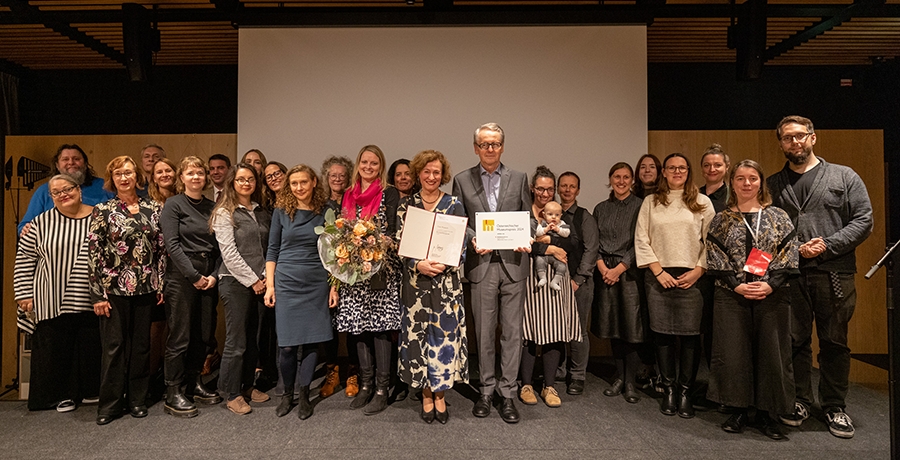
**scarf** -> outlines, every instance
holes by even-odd
[[[356,209],[358,205],[362,208],[359,217],[365,219],[369,219],[376,215],[381,203],[383,192],[380,179],[376,179],[363,193],[362,190],[361,182],[357,182],[352,188],[346,191],[342,201],[342,213],[345,218],[352,218],[356,217]]]

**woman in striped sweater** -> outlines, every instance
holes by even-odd
[[[92,207],[82,204],[80,187],[72,177],[60,173],[49,180],[48,189],[55,207],[35,217],[31,229],[19,242],[14,273],[14,287],[19,316],[18,324],[21,329],[32,334],[32,362],[28,405],[29,411],[56,408],[60,413],[75,410],[76,401],[95,400],[99,392],[100,356],[100,341],[98,323],[91,304],[88,277],[88,236]]]

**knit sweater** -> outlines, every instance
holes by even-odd
[[[663,267],[679,267],[692,269],[698,266],[705,269],[707,265],[705,240],[708,227],[715,214],[714,208],[709,198],[703,195],[697,195],[697,201],[705,208],[700,212],[694,213],[682,202],[683,190],[671,190],[668,195],[669,204],[664,206],[655,202],[655,195],[650,195],[644,199],[639,213],[635,231],[635,255],[638,268],[645,268],[655,261]]]

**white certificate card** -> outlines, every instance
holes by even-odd
[[[447,265],[455,267],[459,265],[464,243],[467,226],[468,217],[435,213],[415,207],[408,207],[398,250],[399,256],[417,259],[427,259]]]
[[[475,226],[477,247],[481,249],[502,250],[514,249],[531,246],[530,211],[509,211],[507,212],[476,212]]]

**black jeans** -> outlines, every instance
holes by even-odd
[[[164,365],[166,384],[170,386],[181,385],[186,375],[192,378],[199,375],[206,357],[208,347],[213,346],[217,322],[218,286],[205,290],[199,290],[173,267],[171,271],[166,273],[164,290],[165,294],[167,323],[170,332],[167,340]],[[189,257],[200,273],[212,273],[215,260],[194,255]]]
[[[155,293],[133,296],[121,296],[109,295],[110,317],[100,316],[100,332],[102,349],[100,395],[98,415],[118,415],[126,407],[145,405],[149,381],[149,361],[151,310],[158,300]],[[127,395],[127,405],[123,395]]]
[[[848,324],[854,311],[857,297],[854,274],[835,274],[814,270],[802,270],[799,279],[791,282],[792,342],[793,361],[797,400],[809,405],[813,402],[811,379],[812,356],[811,345],[812,326],[815,321],[819,347],[818,361],[820,373],[819,396],[822,409],[845,408],[845,399],[849,389],[850,350],[847,344]]]
[[[244,286],[232,276],[225,276],[220,279],[219,283],[224,309],[226,332],[224,350],[220,370],[219,388],[231,399],[240,394],[242,387],[250,387],[253,383],[258,355],[257,340],[259,315],[258,308],[263,302],[263,296],[255,294],[252,289]]]

